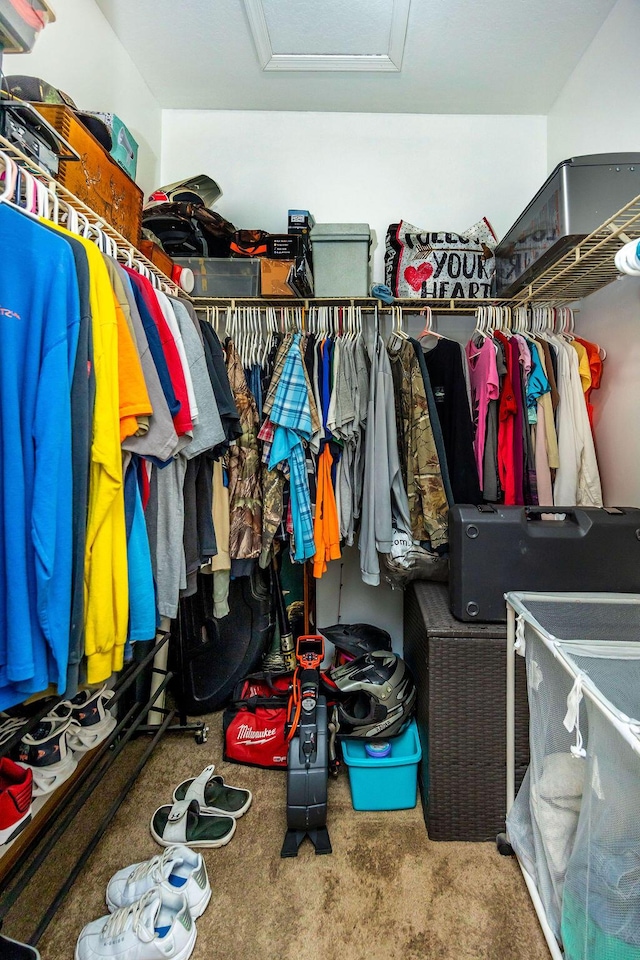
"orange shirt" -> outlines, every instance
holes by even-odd
[[[136,433],[138,427],[137,416],[150,416],[153,412],[138,353],[123,311],[114,295],[115,310],[117,318],[118,356],[119,409],[120,419],[120,442]]]

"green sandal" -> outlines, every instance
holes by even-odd
[[[184,844],[190,847],[214,848],[226,845],[234,835],[236,828],[236,821],[232,817],[215,815],[201,811],[197,800],[185,800],[159,807],[152,816],[150,827],[151,834],[158,843],[164,846],[170,846],[174,844]]]
[[[227,785],[221,776],[213,776],[214,765],[208,765],[197,778],[184,781],[177,786],[173,795],[174,802],[185,800],[197,800],[202,813],[222,815],[236,819],[242,816],[250,807],[252,800],[252,793],[248,790]]]

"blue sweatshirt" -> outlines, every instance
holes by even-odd
[[[0,470],[0,710],[15,704],[54,683],[62,694],[65,688],[69,645],[72,564],[72,474],[70,392],[80,321],[78,286],[70,244],[25,215],[0,202]]]

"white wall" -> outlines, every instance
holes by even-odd
[[[640,37],[640,3],[636,0],[619,0],[576,67],[549,113],[548,120],[548,165],[550,170],[560,161],[571,156],[593,153],[621,151],[640,151],[640,97],[636,94],[640,88],[640,58],[638,54],[638,41]]]
[[[550,112],[548,119],[548,165],[550,170],[561,160],[574,155],[603,152],[640,151],[640,101],[635,92],[640,88],[640,60],[637,49],[640,32],[640,3],[636,0],[619,0],[573,72]],[[636,278],[622,278],[582,302],[577,317],[577,332],[603,346],[607,352],[601,389],[592,394],[595,411],[595,437],[606,505],[640,505],[640,428],[638,418],[640,403],[640,283]]]
[[[505,232],[546,177],[546,119],[538,116],[468,116],[227,111],[167,111],[163,113],[162,179],[165,183],[199,172],[210,174],[220,185],[224,193],[215,208],[240,228],[258,227],[274,232],[286,232],[288,208],[309,208],[318,222],[367,222],[375,229],[374,280],[383,281],[384,240],[387,226],[401,218],[427,229],[461,231],[486,215],[499,236]]]
[[[640,422],[638,413],[640,403],[640,278],[622,277],[612,284],[582,301],[577,319],[577,328],[580,335],[604,347],[606,355],[601,389],[592,392],[596,446],[606,506],[640,506]]]
[[[217,180],[224,193],[215,208],[239,227],[258,227],[276,232],[286,231],[287,210],[291,207],[309,208],[318,222],[368,222],[378,235],[374,258],[374,280],[383,281],[384,238],[388,224],[402,218],[431,230],[463,230],[485,215],[502,236],[546,177],[546,119],[538,116],[459,116],[183,111],[163,111],[162,181],[167,182],[202,171]],[[402,639],[402,592],[384,584],[374,589],[361,582],[358,550],[345,550],[342,563],[333,561],[317,589],[318,624],[367,620],[390,630],[397,646]]]
[[[126,50],[93,0],[52,0],[57,22],[47,26],[37,41],[32,53],[23,55],[6,55],[3,69],[7,75],[21,74],[39,77],[66,92],[81,109],[114,112],[124,121],[139,144],[137,181],[147,194],[159,185],[159,165],[162,131],[162,111]]]

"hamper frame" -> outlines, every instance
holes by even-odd
[[[507,784],[506,813],[510,812],[515,800],[515,659],[517,651],[516,614],[525,612],[526,600],[557,602],[562,600],[583,601],[617,604],[640,604],[640,594],[561,593],[511,592],[505,593],[507,608],[507,726],[506,735],[507,747],[506,780]],[[582,674],[582,693],[604,716],[636,754],[640,757],[640,725],[622,721],[590,679]],[[516,857],[553,960],[564,960],[564,955],[549,925],[545,909],[533,878],[515,852]],[[545,635],[542,628],[527,609],[527,621],[540,640],[560,664],[574,682],[580,673],[564,655],[558,645],[563,639]]]

